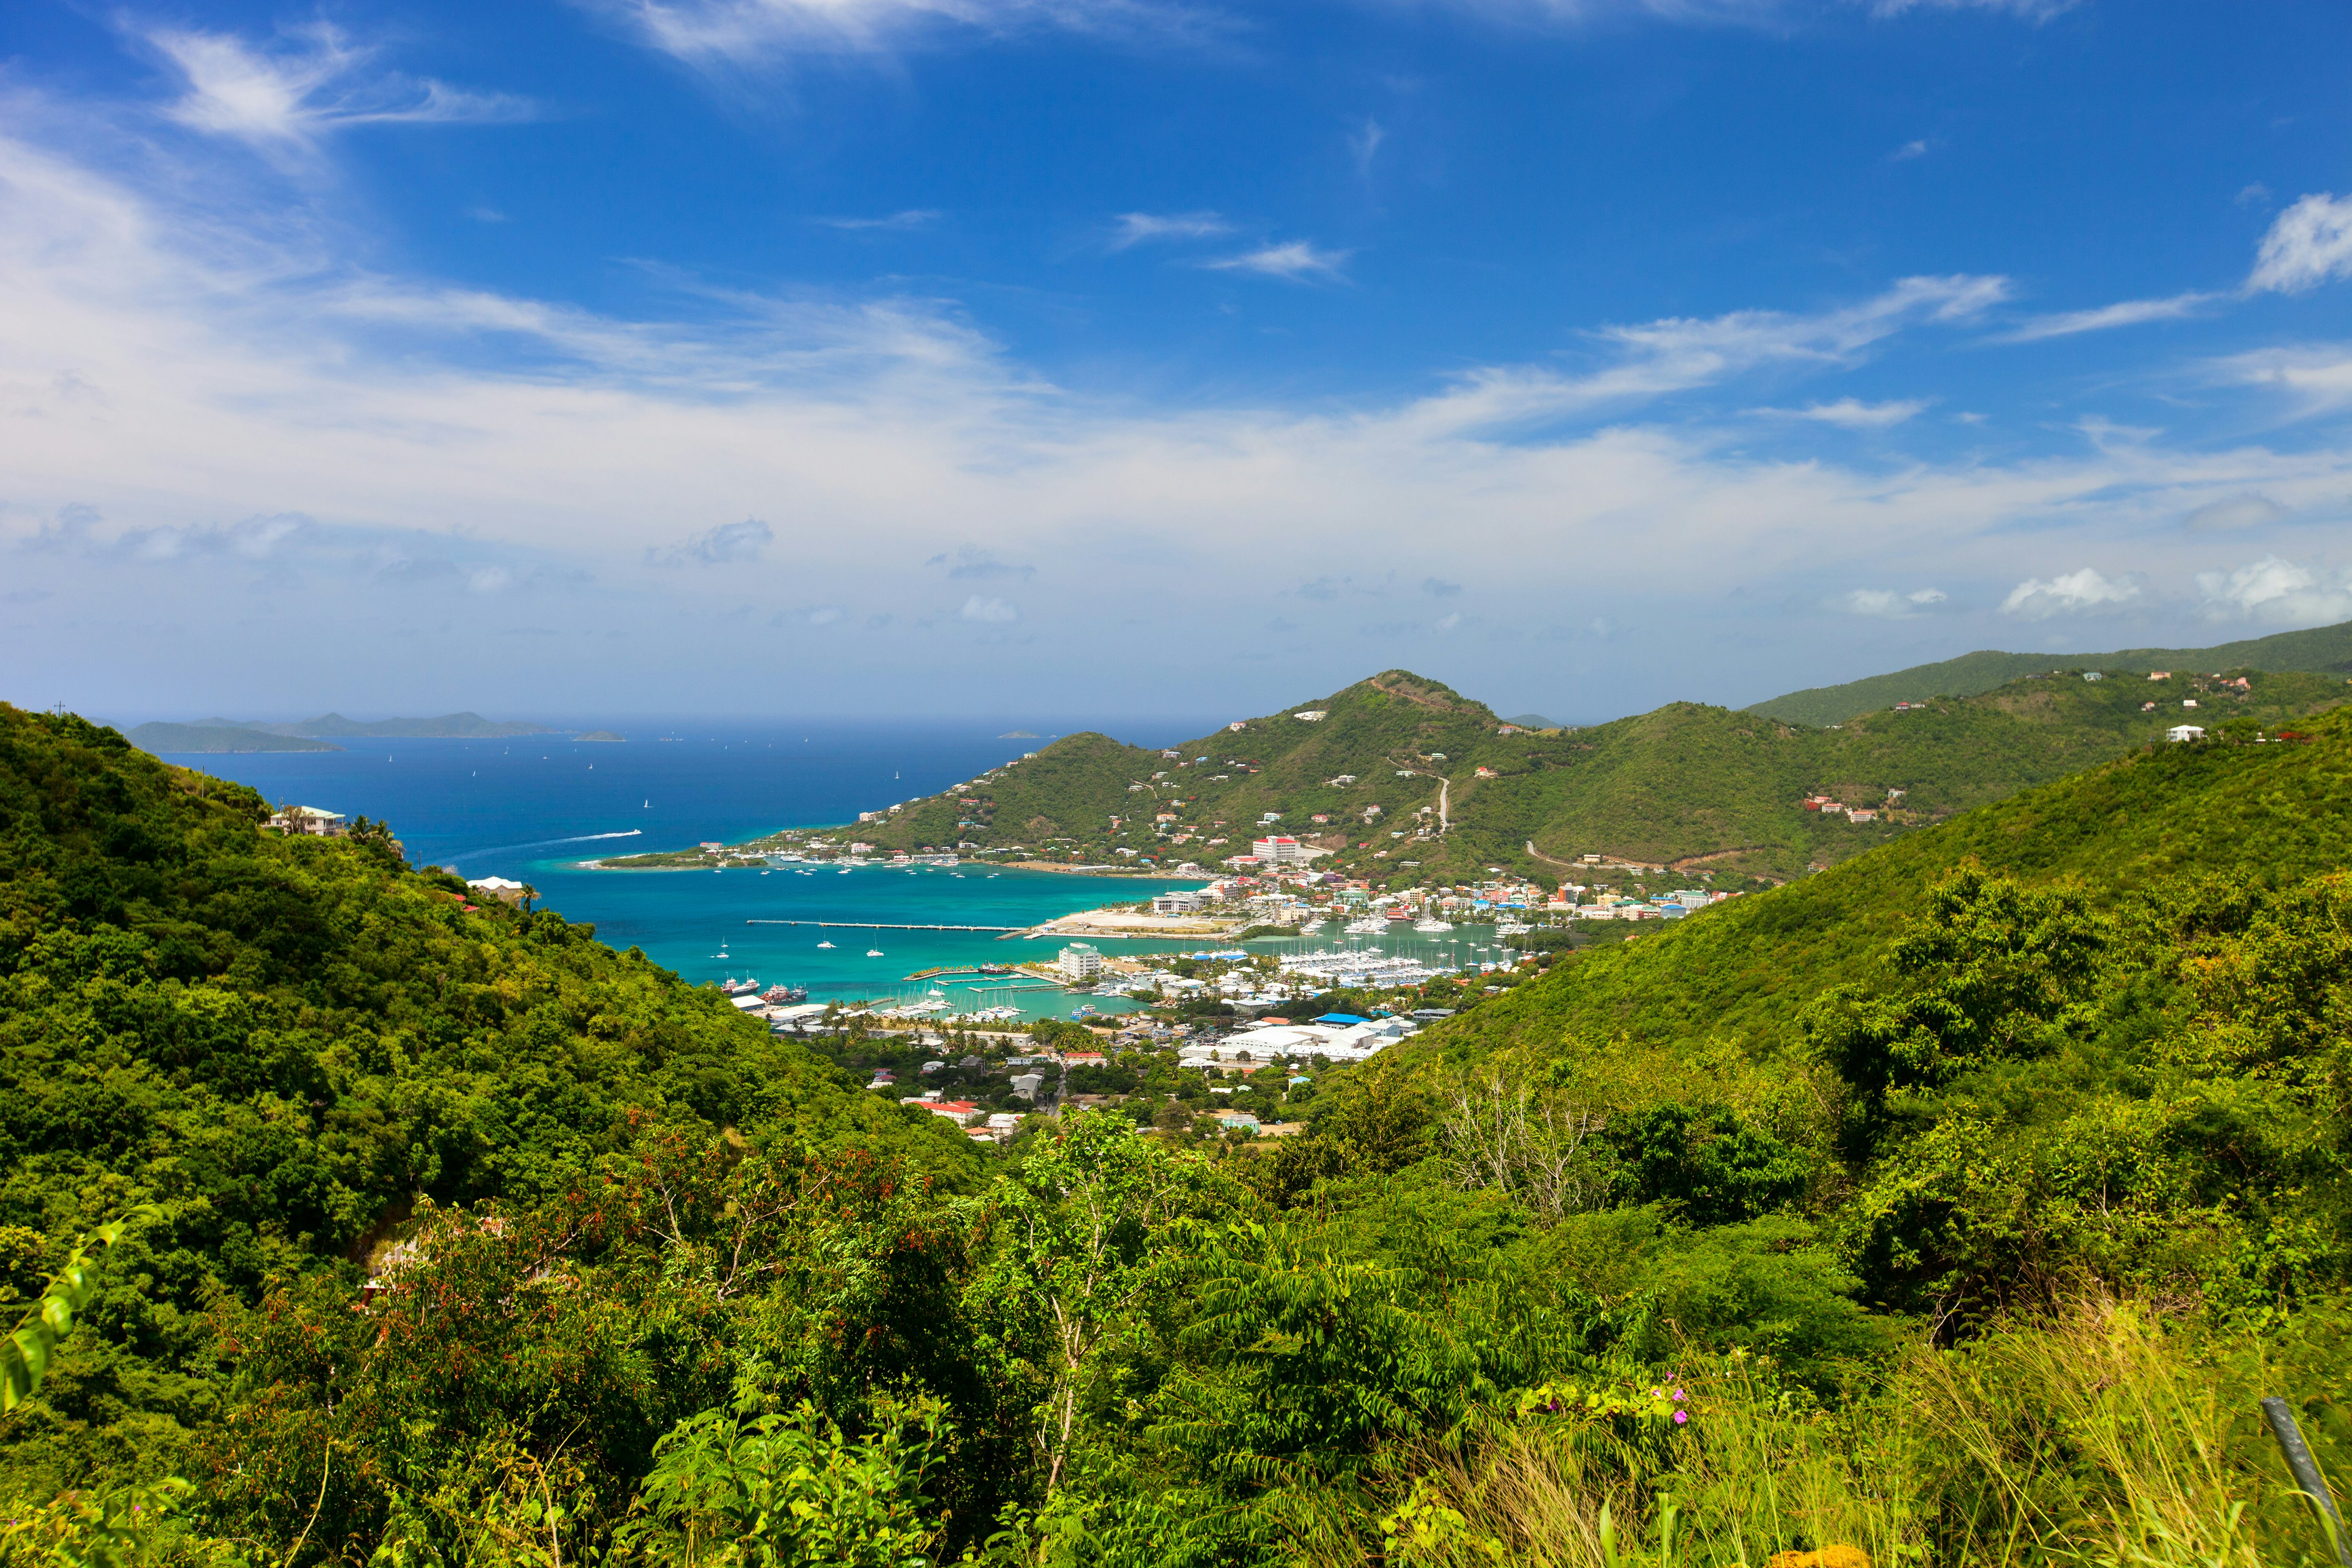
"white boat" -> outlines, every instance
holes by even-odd
[[[1416,932],[1428,933],[1437,933],[1449,931],[1454,929],[1452,922],[1441,919],[1432,918],[1416,922],[1412,928]]]
[[[1383,916],[1367,916],[1349,922],[1344,929],[1349,934],[1375,934],[1388,930],[1389,923]]]
[[[839,870],[836,874],[845,875],[850,874],[849,869],[845,868]]]
[[[865,955],[870,958],[874,958],[886,956],[882,950],[877,949],[869,949]]]
[[[832,949],[836,945],[828,941],[824,941],[817,944],[820,949]]]

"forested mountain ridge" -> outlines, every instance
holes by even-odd
[[[1331,852],[1321,863],[1395,884],[1475,875],[1490,864],[1537,874],[1586,853],[1661,864],[1703,859],[1781,877],[1843,859],[1921,825],[2051,780],[2156,740],[2175,723],[2278,722],[2344,701],[2348,689],[2332,674],[2248,672],[2244,687],[2185,673],[2168,682],[2048,675],[1818,730],[1689,702],[1577,731],[1530,731],[1502,722],[1487,707],[1405,671],[1391,671],[1320,700],[1155,752],[1094,733],[1067,737],[954,791],[905,804],[858,826],[856,837],[889,849],[1021,847],[1033,855],[1083,863],[1218,861],[1272,831]],[[1817,791],[1878,813],[1871,824],[1802,809],[1803,797]]]
[[[2152,670],[2211,673],[2242,669],[2352,674],[2352,622],[2198,648],[2140,648],[2097,654],[2025,654],[1986,650],[1845,683],[1790,692],[1742,710],[1797,724],[1825,726],[1906,700],[1972,696],[2020,679],[2058,671],[2105,670],[2143,675]]]
[[[121,1265],[142,1288],[112,1299],[57,1373],[45,1415],[0,1429],[18,1465],[37,1461],[62,1477],[126,1446],[162,1443],[215,1403],[203,1316],[215,1298],[250,1300],[273,1279],[345,1273],[420,1205],[542,1202],[667,1128],[822,1151],[848,1145],[894,1152],[950,1183],[970,1181],[978,1163],[960,1131],[862,1094],[838,1069],[635,953],[616,952],[558,914],[473,904],[462,881],[407,869],[380,826],[333,839],[266,833],[267,805],[250,789],[164,764],[85,721],[0,707],[0,1246],[8,1286],[21,1297],[55,1261],[55,1244],[136,1202],[160,1205],[160,1217],[124,1244]]]

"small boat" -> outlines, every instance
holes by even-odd
[[[817,945],[821,949],[832,949],[836,945],[828,941],[823,941]]]
[[[1433,917],[1417,922],[1412,928],[1416,932],[1432,933],[1449,931],[1454,929],[1452,922]]]
[[[866,955],[870,958],[874,958],[886,956],[882,950],[877,949],[868,949]]]
[[[850,874],[850,870],[845,868],[839,870],[836,874],[846,875]]]
[[[762,869],[760,874],[762,876],[772,874],[770,870],[766,869]]]

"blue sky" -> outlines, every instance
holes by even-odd
[[[2066,649],[2209,642],[2352,617],[2352,12],[2315,0],[2235,6],[2052,0],[1352,0],[1243,8],[1194,0],[705,0],[170,6],[20,1],[0,16],[0,659],[11,700],[140,716],[472,708],[506,712],[1260,711],[1404,665],[1515,710],[1597,719],[1682,697],[1733,703],[1983,647]]]

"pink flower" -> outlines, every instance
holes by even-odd
[[[1674,1412],[1674,1422],[1678,1425],[1686,1424],[1689,1418],[1689,1412],[1678,1409]]]

